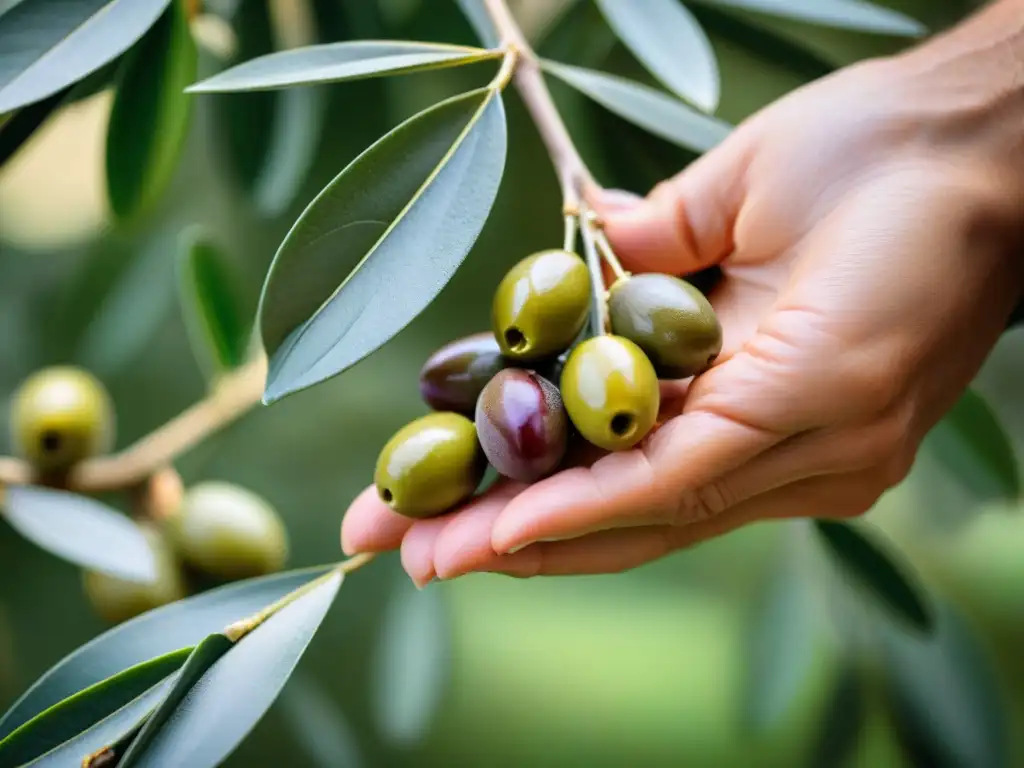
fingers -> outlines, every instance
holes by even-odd
[[[495,519],[501,510],[482,510],[472,524],[451,520],[432,527],[429,547],[426,536],[409,549],[409,558],[403,544],[403,563],[413,580],[421,586],[432,578],[450,579],[473,572],[498,572],[520,577],[601,574],[614,573],[635,568],[671,553],[726,534],[756,522],[801,517],[839,518],[852,517],[866,512],[876,501],[883,487],[869,470],[811,478],[771,491],[736,505],[720,515],[683,527],[656,525],[596,532],[567,541],[535,543],[513,554],[498,555],[491,550],[487,522]]]
[[[733,228],[742,203],[748,140],[744,135],[733,134],[730,139],[700,158],[675,177],[660,184],[643,200],[634,205],[620,192],[599,195],[591,202],[605,221],[605,232],[627,269],[639,272],[655,271],[676,274],[687,274],[707,267],[722,261],[733,250]]]
[[[398,547],[413,521],[394,512],[378,498],[376,487],[372,485],[367,488],[353,501],[343,519],[341,527],[341,542],[342,550],[348,557],[356,553],[389,551]]]
[[[706,516],[707,506],[695,492],[762,453],[785,437],[708,412],[690,412],[668,422],[640,448],[606,455],[588,468],[569,469],[533,484],[509,503],[495,523],[491,542],[496,553],[507,553],[539,540],[569,538],[612,527],[635,526],[663,523],[679,524]]]

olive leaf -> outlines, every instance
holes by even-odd
[[[919,22],[897,11],[863,0],[688,0],[693,3],[737,9],[808,22],[819,25],[859,31],[910,37],[918,37],[927,33],[926,27]]]
[[[106,173],[108,202],[113,213],[120,221],[128,221],[150,209],[160,198],[175,173],[190,123],[191,101],[182,91],[194,80],[198,64],[198,53],[186,15],[185,0],[173,0],[153,27],[125,57],[119,73],[116,95],[110,115],[106,139]]]
[[[732,129],[729,124],[697,111],[679,100],[640,83],[598,71],[564,64],[545,59],[541,61],[542,69],[621,117],[668,141],[698,152],[707,151],[722,141]]]
[[[114,627],[66,656],[35,682],[0,719],[0,739],[42,711],[73,694],[134,665],[181,648],[197,644],[206,636],[250,615],[327,572],[331,565],[286,572],[225,585],[156,609]]]
[[[379,729],[388,740],[405,747],[418,743],[427,733],[445,690],[451,663],[448,617],[441,594],[435,590],[417,591],[410,585],[404,585],[393,594],[386,611],[375,661],[374,709]]]
[[[1005,698],[992,657],[980,641],[976,631],[951,603],[944,601],[939,604],[936,632],[927,639],[913,636],[890,624],[881,628],[885,679],[898,738],[913,749],[928,755],[928,764],[939,767],[972,766],[999,768],[1010,764],[1012,742]]]
[[[1021,494],[1021,482],[1018,461],[1010,438],[986,400],[975,389],[968,389],[953,407],[925,438],[924,445],[966,489],[977,496],[980,502],[1018,499]]]
[[[455,0],[460,9],[482,44],[490,48],[497,47],[500,43],[500,37],[484,5],[484,0]]]
[[[169,230],[161,230],[136,253],[128,253],[123,261],[112,249],[110,254],[99,248],[83,267],[83,272],[70,288],[68,292],[97,297],[93,316],[83,319],[84,328],[72,354],[79,364],[102,375],[111,377],[117,374],[143,350],[174,306],[176,285],[174,273],[175,263],[173,250],[174,242]]]
[[[486,87],[444,101],[406,120],[362,153],[317,195],[292,227],[275,256],[265,281],[257,313],[261,339],[270,361],[263,401],[268,404],[337,375],[378,349],[417,317],[444,288],[477,239],[496,197],[504,169],[506,153],[506,123],[500,92]]]
[[[84,768],[115,765],[133,739],[138,735],[146,720],[174,684],[176,677],[176,672],[155,685],[100,721],[27,764],[35,768],[65,768],[69,765],[80,765]]]
[[[0,497],[4,509],[0,513],[18,533],[41,548],[71,563],[130,581],[150,584],[156,577],[156,564],[153,552],[141,529],[126,516],[94,499],[67,491],[35,486],[8,486]]]
[[[842,573],[850,577],[892,615],[901,620],[910,628],[926,634],[934,630],[934,617],[931,609],[905,564],[897,565],[895,555],[889,553],[877,537],[870,535],[867,526],[826,520],[815,520],[815,526],[826,548],[840,567]]]
[[[847,662],[841,668],[837,679],[822,713],[819,729],[813,740],[807,765],[811,768],[831,768],[848,764],[855,751],[868,720],[868,700],[856,664]]]
[[[279,700],[282,714],[306,752],[310,765],[319,768],[359,768],[366,763],[360,749],[356,732],[336,702],[316,680],[297,671],[282,692]]]
[[[184,648],[134,666],[89,687],[50,707],[0,740],[0,765],[23,764],[43,755],[94,726],[125,707],[179,669],[191,653],[192,648]]]
[[[259,214],[268,217],[280,216],[293,202],[312,169],[323,132],[328,106],[326,88],[318,86],[265,91],[235,92],[213,97],[212,103],[221,145],[219,149]],[[268,2],[240,3],[229,18],[238,40],[237,48],[230,63],[232,65],[270,53],[278,48],[283,35],[276,31]],[[254,123],[267,126],[266,130],[252,131]]]
[[[61,0],[22,0],[0,16],[0,78],[0,114],[52,96],[94,72],[126,51],[154,24],[170,0],[82,0],[72,3]]]
[[[208,231],[199,224],[185,229],[180,236],[178,267],[179,298],[194,354],[210,378],[238,367],[245,361],[248,347],[249,328],[243,319],[240,299],[236,292],[237,278],[225,256]]]
[[[702,26],[689,10],[677,0],[646,0],[642,12],[637,12],[637,6],[628,0],[597,0],[597,5],[618,37],[654,77],[677,95],[690,101],[708,113],[717,109],[720,95],[720,78],[714,50]]]
[[[220,764],[250,732],[281,692],[333,603],[343,579],[343,573],[335,571],[313,587],[279,609],[234,643],[222,635],[211,637],[209,655],[201,659],[197,655],[202,645],[194,652],[196,678],[191,680],[186,664],[175,687],[149,719],[118,765],[125,768],[135,765],[188,765],[197,768],[212,768]]]
[[[745,727],[755,732],[770,731],[787,714],[799,695],[801,687],[816,664],[815,643],[824,630],[818,598],[796,546],[798,539],[794,537],[786,540],[771,578],[766,581],[757,601],[747,642],[748,646],[742,716]],[[804,529],[794,526],[786,533],[799,534]]]
[[[300,85],[332,83],[382,75],[396,75],[468,64],[502,57],[502,52],[448,44],[405,41],[364,41],[360,40],[312,45],[272,53],[252,59],[188,87],[187,93],[218,93],[274,89]]]

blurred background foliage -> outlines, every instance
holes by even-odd
[[[524,581],[479,574],[414,592],[393,554],[350,579],[281,699],[229,762],[233,765],[740,765],[837,764],[838,745],[849,743],[848,765],[932,765],[920,738],[894,727],[900,703],[875,684],[850,699],[844,649],[859,639],[857,624],[835,623],[828,603],[807,594],[784,614],[802,643],[797,658],[808,660],[794,705],[776,714],[774,728],[757,736],[744,729],[746,670],[762,639],[750,642],[764,583],[785,572],[808,588],[821,574],[803,568],[805,526],[779,523],[758,525],[623,575]],[[183,151],[167,190],[143,215],[118,224],[107,204],[105,143],[114,95],[109,79],[94,93],[61,108],[0,170],[0,395],[7,396],[32,370],[51,363],[80,363],[101,376],[117,400],[120,445],[134,441],[204,395],[206,382],[195,364],[175,296],[174,251],[182,228],[200,223],[217,237],[233,261],[250,314],[275,248],[305,205],[349,160],[396,123],[439,98],[486,82],[491,68],[479,66],[327,87],[252,94],[192,97]],[[494,212],[468,261],[429,310],[381,351],[338,378],[250,415],[182,457],[178,466],[187,483],[219,478],[251,487],[279,508],[293,539],[292,567],[337,559],[339,522],[350,500],[371,481],[376,452],[396,428],[427,410],[418,397],[415,376],[429,353],[450,339],[487,327],[491,289],[521,256],[558,242],[562,226],[556,178],[518,98],[509,94],[510,159]],[[970,629],[994,670],[1016,740],[1011,764],[1024,766],[1024,515],[1010,503],[978,500],[943,469],[927,444],[910,476],[869,514]],[[275,48],[364,37],[477,43],[456,3],[445,0],[211,0],[193,31],[200,46],[197,79]],[[908,41],[815,27],[693,3],[719,58],[724,88],[718,115],[734,124],[772,100],[841,64],[898,50]],[[60,657],[106,628],[85,605],[78,571],[0,528],[0,711]],[[642,193],[689,162],[693,155],[642,132],[553,82],[550,87],[600,182]],[[652,82],[587,1],[523,0],[512,6],[543,55]],[[1007,332],[976,382],[1024,452],[1024,331]],[[922,727],[937,730],[990,723],[999,735],[998,713],[979,713],[970,694],[922,667],[942,712]],[[959,20],[976,5],[965,0],[885,0],[937,31]],[[158,120],[160,110],[122,112],[123,135],[132,135],[131,120]],[[990,765],[981,747],[953,765]]]

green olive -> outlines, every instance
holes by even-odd
[[[222,481],[206,481],[188,489],[177,512],[165,520],[166,531],[182,559],[187,565],[213,578],[228,581],[255,577],[279,571],[284,567],[289,553],[289,543],[286,530],[276,511],[263,498],[244,488]]]
[[[655,370],[643,351],[632,341],[616,335],[602,335],[588,339],[577,346],[566,360],[560,384],[566,410],[577,430],[589,443],[609,451],[625,450],[635,445],[646,436],[656,422],[660,406],[660,388]]]
[[[685,281],[670,275],[652,273],[635,275],[617,282],[609,291],[608,305],[612,332],[636,343],[650,359],[660,378],[685,378],[703,373],[714,361],[722,349],[722,328],[709,301],[697,288]]]
[[[184,598],[188,595],[185,580],[181,572],[180,564],[171,546],[158,529],[151,525],[144,525],[143,531],[153,551],[156,563],[156,580],[149,584],[124,580],[105,573],[87,570],[82,577],[84,591],[94,611],[104,620],[113,624],[118,624],[148,611]]]
[[[443,513],[471,496],[479,485],[487,467],[487,461],[478,440],[475,425],[468,417],[452,412],[437,412],[418,418],[397,431],[385,445],[377,460],[374,480],[380,499],[396,512],[409,518],[427,518]]]
[[[569,347],[581,331],[587,319],[591,293],[590,277],[585,263],[577,254],[562,250],[546,250],[531,255],[520,261],[504,276],[495,293],[492,306],[492,326],[503,355],[515,361],[536,361],[555,356]]]
[[[115,416],[112,402],[104,386],[87,371],[68,366],[57,366],[38,371],[25,380],[13,397],[10,422],[11,440],[15,451],[42,472],[60,472],[89,457],[108,452],[112,449],[115,437]]]

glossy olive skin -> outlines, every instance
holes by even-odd
[[[557,468],[566,453],[569,423],[558,387],[534,372],[515,368],[502,371],[489,382],[478,400],[475,421],[480,444],[491,465],[503,476],[522,482],[533,482],[548,475]]]
[[[487,460],[478,441],[475,426],[468,417],[452,412],[439,412],[421,417],[404,426],[391,437],[379,454],[375,470],[374,480],[380,499],[397,513],[413,519],[429,518],[442,513],[472,496],[482,479],[487,466]]]
[[[628,450],[645,437],[656,422],[660,406],[660,386],[654,367],[640,348],[628,339],[613,335],[602,335],[588,339],[575,348],[566,362],[561,381],[561,392],[568,415],[579,432],[589,443],[609,451]]]
[[[287,531],[277,513],[264,499],[247,489],[222,481],[206,481],[188,489],[176,514],[169,516],[164,523],[166,533],[182,560],[192,568],[215,579],[230,581],[260,576],[280,571],[287,561],[289,550]]]
[[[481,392],[491,378],[510,363],[503,356],[493,333],[485,332],[464,337],[446,344],[431,355],[421,369],[419,380],[420,393],[425,403],[435,411],[449,411],[459,413],[470,417],[474,414],[477,400]]]
[[[722,350],[722,328],[709,301],[694,285],[670,275],[650,273],[631,276],[614,284],[609,291],[608,305],[612,332],[636,343],[650,359],[660,378],[679,379],[697,375],[708,369]]]
[[[116,428],[114,408],[108,393],[100,381],[86,371],[68,366],[55,366],[38,371],[24,381],[13,397],[10,418],[11,441],[15,451],[42,472],[60,472],[87,458],[108,452],[113,448]]]
[[[83,590],[92,608],[100,618],[112,624],[120,623],[153,609],[187,597],[187,587],[177,558],[170,544],[165,539],[158,529],[147,524],[142,530],[153,550],[156,562],[156,580],[150,584],[123,580],[108,574],[94,571],[84,571],[82,577]]]
[[[546,250],[527,256],[506,273],[496,290],[492,305],[492,329],[504,356],[517,362],[534,362],[556,356],[571,345],[586,322],[590,303],[591,283],[585,262],[576,253],[560,250]]]

